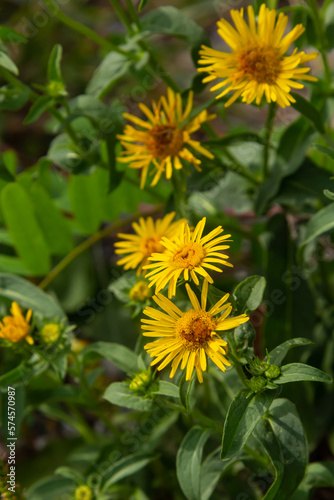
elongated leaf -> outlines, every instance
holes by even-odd
[[[101,97],[109,91],[116,83],[119,79],[127,73],[132,66],[133,62],[123,55],[115,52],[111,52],[105,56],[101,63],[95,71],[92,78],[87,87],[86,93],[97,97]]]
[[[270,413],[267,421],[260,422],[256,428],[255,435],[264,446],[275,470],[276,478],[264,497],[263,500],[289,500],[303,478],[308,458],[307,442],[303,427],[295,407],[291,402],[285,399],[276,399],[270,407]]]
[[[5,255],[0,255],[0,272],[7,272],[24,276],[29,276],[30,272],[28,268],[24,265],[22,261],[16,257],[9,256]]]
[[[31,308],[35,312],[40,313],[43,317],[55,320],[56,319],[61,320],[66,318],[64,313],[56,301],[50,296],[36,286],[22,278],[5,273],[0,273],[0,296],[8,298],[12,301],[16,301],[23,308],[27,309]]]
[[[71,479],[77,483],[78,484],[84,483],[85,480],[83,475],[77,471],[69,467],[65,466],[60,466],[62,467],[58,467],[55,471],[55,474],[59,475],[63,477]]]
[[[153,406],[153,401],[150,399],[146,399],[135,394],[131,392],[129,388],[129,384],[122,382],[116,382],[109,385],[104,394],[103,397],[105,399],[109,402],[118,406],[132,409],[142,411],[150,411]]]
[[[69,192],[71,207],[73,211],[80,229],[86,234],[91,234],[97,231],[103,218],[102,203],[103,194],[106,195],[107,185],[101,186],[101,181],[107,172],[102,169],[96,169],[94,172],[88,175],[72,175],[69,182]]]
[[[64,494],[68,495],[73,489],[73,480],[68,478],[56,476],[49,476],[40,480],[29,487],[25,493],[25,497],[29,500],[59,500]]]
[[[123,479],[137,472],[146,466],[150,462],[155,458],[151,456],[146,456],[138,453],[136,454],[130,455],[120,460],[107,469],[103,475],[103,491],[107,491],[110,486]]]
[[[38,361],[34,362],[30,362],[22,363],[17,367],[11,370],[0,377],[0,391],[6,391],[9,386],[16,387],[20,386],[33,377],[42,373],[48,368],[49,364],[44,361]]]
[[[220,447],[206,457],[202,464],[201,469],[201,493],[200,500],[209,500],[222,475],[234,462],[233,460],[227,462],[223,462],[220,458]]]
[[[53,102],[52,98],[49,96],[41,96],[37,98],[37,99],[33,104],[23,122],[24,124],[28,124],[32,123],[38,119],[52,104]]]
[[[17,110],[23,107],[29,99],[30,91],[29,87],[24,85],[17,86],[13,87],[12,85],[5,85],[0,88],[0,110]]]
[[[90,352],[96,352],[105,359],[107,359],[115,364],[119,368],[125,372],[129,372],[130,373],[138,370],[138,357],[135,353],[125,346],[118,344],[114,343],[102,342],[96,342],[85,348],[83,352],[84,356]]]
[[[293,363],[285,365],[281,369],[281,375],[275,379],[275,383],[280,384],[302,381],[309,381],[318,382],[331,383],[332,381],[331,377],[317,368],[301,363]]]
[[[310,500],[312,492],[314,488],[325,487],[334,488],[334,462],[316,462],[308,465],[306,471],[304,478],[291,500]]]
[[[242,313],[256,310],[259,306],[261,304],[266,285],[266,281],[264,277],[258,276],[250,276],[245,280],[238,284],[233,293],[235,298],[237,307],[239,312]]]
[[[315,148],[319,150],[319,151],[323,153],[327,156],[332,159],[334,159],[334,149],[326,146],[320,145],[315,145]]]
[[[312,103],[300,95],[295,93],[291,93],[292,97],[297,101],[294,103],[292,103],[292,106],[303,115],[306,119],[310,121],[313,125],[321,134],[325,134],[325,129],[322,117],[320,112],[314,107]]]
[[[57,81],[62,82],[61,68],[60,65],[62,57],[62,47],[59,43],[53,47],[53,48],[50,55],[48,63],[47,73],[49,82],[50,81]]]
[[[138,5],[138,10],[139,12],[147,6],[148,2],[148,0],[141,0],[139,6]]]
[[[40,227],[36,219],[32,202],[25,190],[22,186],[16,183],[9,183],[1,192],[1,204],[4,216],[11,238],[19,256],[32,273],[38,276],[45,274],[50,270],[50,257],[49,250]]]
[[[189,412],[191,409],[191,392],[194,380],[195,374],[193,374],[190,380],[191,381],[186,381],[186,371],[184,371],[181,378],[179,386],[179,397],[182,404],[186,409]]]
[[[304,239],[299,248],[298,255],[300,256],[305,246],[311,241],[315,239],[322,234],[326,232],[334,229],[334,203],[332,203],[315,214],[307,224],[306,227],[306,233]]]
[[[179,398],[179,387],[176,385],[167,381],[160,380],[159,382],[159,386],[158,390],[153,393],[156,394],[172,397],[175,398]]]
[[[22,43],[26,43],[28,40],[24,36],[13,29],[6,26],[0,26],[0,39],[5,41],[14,43],[15,44]]]
[[[289,351],[291,349],[298,346],[312,345],[313,343],[311,340],[303,338],[295,338],[287,341],[281,344],[272,350],[269,354],[271,364],[279,365],[280,366],[283,360]]]
[[[15,74],[16,75],[18,75],[19,72],[17,67],[13,61],[10,58],[4,51],[0,49],[0,66]]]
[[[203,450],[205,444],[210,435],[211,431],[195,425],[188,433],[183,440],[177,454],[176,465],[176,470],[177,476],[181,489],[188,500],[201,500],[200,481],[201,462],[202,458]]]
[[[212,146],[228,146],[241,143],[248,142],[246,143],[253,142],[263,145],[265,143],[263,139],[258,135],[253,133],[247,132],[243,132],[239,133],[233,133],[217,139],[213,139],[205,142],[205,145]]]
[[[157,33],[168,34],[185,40],[191,48],[192,56],[195,64],[197,64],[198,56],[198,51],[201,45],[202,44],[211,45],[203,29],[192,20],[183,14],[180,10],[175,7],[169,6],[163,6],[147,13],[141,20],[144,32],[151,35]]]
[[[70,252],[73,247],[74,243],[69,222],[66,218],[62,216],[58,208],[42,186],[35,183],[31,189],[31,193],[35,209],[36,217],[42,230],[46,242],[52,255],[65,255]]]
[[[242,450],[254,428],[268,410],[275,396],[274,392],[264,392],[247,396],[249,392],[246,388],[236,394],[229,407],[225,420],[222,440],[221,459],[228,460],[239,454]]]

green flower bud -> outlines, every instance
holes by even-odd
[[[75,500],[92,500],[93,498],[93,494],[91,490],[88,486],[84,485],[78,487],[75,492]]]
[[[248,380],[248,384],[252,391],[256,393],[262,391],[260,390],[264,389],[267,383],[267,381],[262,377],[253,377],[252,379]]]
[[[274,379],[278,377],[281,373],[281,370],[279,366],[275,365],[270,365],[269,367],[264,373],[265,376],[270,379]]]

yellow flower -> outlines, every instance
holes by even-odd
[[[142,319],[143,336],[161,338],[147,344],[145,348],[151,356],[157,358],[150,364],[154,365],[160,363],[157,370],[161,370],[172,361],[172,369],[169,377],[172,379],[181,361],[181,369],[186,368],[186,380],[190,380],[195,366],[199,382],[203,382],[203,372],[207,367],[207,361],[206,354],[223,372],[230,363],[225,356],[227,352],[227,342],[220,337],[216,332],[230,330],[246,322],[250,319],[244,314],[232,318],[228,318],[232,308],[231,304],[225,302],[229,297],[228,293],[216,303],[210,310],[206,311],[208,287],[208,282],[204,280],[201,296],[201,305],[188,283],[186,287],[193,309],[183,312],[174,304],[160,293],[152,298],[164,312],[147,306],[144,311],[145,315],[153,319]],[[220,317],[214,317],[221,313]]]
[[[58,339],[61,332],[60,328],[58,324],[54,323],[55,324],[48,324],[44,326],[40,332],[43,339],[46,343],[52,343],[56,341]]]
[[[10,311],[12,315],[5,316],[0,324],[0,338],[16,343],[24,338],[29,344],[33,344],[34,342],[33,338],[29,335],[28,335],[30,328],[29,322],[32,314],[32,310],[30,308],[27,312],[26,317],[24,317],[19,306],[16,302],[13,302]]]
[[[89,342],[87,340],[78,338],[72,338],[71,341],[71,351],[76,354],[78,354],[85,348],[89,345]]]
[[[157,103],[152,102],[153,112],[145,105],[140,102],[139,107],[146,116],[146,121],[127,113],[122,114],[125,118],[137,125],[140,129],[134,128],[131,124],[125,127],[123,135],[118,136],[125,149],[123,153],[124,157],[117,159],[121,162],[127,163],[130,168],[142,169],[141,180],[141,189],[145,184],[150,165],[154,167],[150,174],[154,174],[151,186],[156,185],[164,171],[168,180],[172,177],[173,168],[182,169],[181,159],[192,163],[197,170],[202,170],[198,167],[201,162],[188,148],[189,146],[201,154],[211,159],[213,155],[201,146],[200,142],[191,139],[191,135],[200,128],[201,124],[214,118],[216,115],[209,115],[205,109],[186,124],[184,123],[191,113],[193,106],[193,92],[189,93],[187,104],[183,110],[181,95],[168,88],[166,97],[162,96]]]
[[[75,499],[78,500],[91,500],[93,499],[93,495],[91,490],[88,486],[84,485],[79,487],[78,487],[75,492]]]
[[[154,222],[151,216],[146,219],[140,218],[139,223],[133,223],[132,226],[136,234],[129,234],[119,233],[118,237],[126,240],[115,243],[116,249],[115,254],[128,254],[117,262],[118,265],[124,265],[125,270],[138,268],[137,275],[139,275],[143,267],[152,253],[163,252],[165,249],[161,242],[161,238],[164,236],[172,240],[185,219],[172,222],[176,212],[172,212]]]
[[[284,36],[285,31],[289,18],[281,12],[276,21],[276,11],[268,9],[263,3],[260,8],[258,19],[256,24],[253,7],[248,5],[248,26],[243,17],[243,10],[231,10],[231,16],[234,22],[236,29],[223,18],[218,23],[218,33],[232,49],[231,53],[221,52],[202,45],[201,58],[198,63],[205,66],[198,71],[210,73],[202,82],[207,82],[220,78],[224,80],[211,88],[211,92],[227,86],[216,98],[220,98],[230,91],[235,91],[234,95],[228,100],[225,106],[229,106],[241,95],[242,101],[250,104],[255,100],[259,105],[264,94],[268,103],[276,102],[283,108],[295,101],[290,92],[292,88],[302,89],[304,85],[297,83],[296,79],[302,80],[317,81],[317,78],[307,75],[310,69],[303,64],[316,58],[319,53],[309,53],[301,52],[297,53],[297,49],[290,55],[284,55],[292,43],[304,32],[305,28],[299,24]],[[301,63],[302,67],[298,67]]]
[[[152,295],[147,282],[143,280],[141,280],[133,286],[129,293],[129,296],[131,300],[139,302],[143,302],[151,297]]]
[[[184,279],[188,282],[190,276],[197,286],[199,282],[197,274],[202,276],[212,284],[213,280],[206,270],[207,269],[222,272],[215,264],[222,264],[230,267],[234,267],[224,259],[230,258],[219,251],[228,249],[230,245],[222,244],[229,241],[230,234],[219,236],[223,231],[221,225],[202,238],[202,235],[206,221],[205,216],[197,225],[191,234],[188,223],[184,223],[173,241],[166,237],[162,238],[161,243],[167,250],[163,253],[155,253],[147,260],[155,262],[144,266],[144,269],[154,269],[146,275],[151,281],[150,286],[156,285],[156,293],[160,291],[169,281],[168,296],[170,299],[176,292],[177,279],[183,274]]]

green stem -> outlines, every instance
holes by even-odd
[[[153,215],[157,213],[161,210],[161,205],[148,212],[137,212],[130,216],[124,219],[111,224],[91,236],[76,247],[59,262],[48,274],[41,282],[38,286],[42,289],[45,289],[70,263],[82,253],[87,250],[96,243],[108,235],[119,230],[123,227],[137,220],[140,216]]]
[[[269,159],[269,153],[271,136],[273,131],[273,127],[276,113],[277,107],[276,103],[271,102],[268,108],[268,112],[265,127],[265,141],[263,153],[263,175],[264,179],[268,177],[269,171],[268,163]]]
[[[238,358],[235,341],[233,335],[234,334],[230,335],[228,340],[228,344],[230,348],[228,356],[237,372],[241,381],[246,388],[249,388],[247,384],[247,378],[245,374],[241,364]]]
[[[61,11],[57,5],[54,0],[43,0],[47,7],[52,7],[55,16],[64,24],[68,26],[79,33],[90,39],[108,51],[112,51],[117,52],[129,58],[133,58],[134,55],[121,49],[116,45],[106,40],[99,36],[96,32],[91,29],[72,19]]]
[[[233,171],[234,171],[251,182],[256,185],[260,185],[260,182],[247,171],[246,167],[243,166],[226,147],[222,150],[222,154],[230,160],[234,165]]]
[[[130,34],[134,34],[134,30],[133,29],[130,21],[129,21],[127,16],[120,4],[119,0],[109,0],[109,2],[114,9],[118,17],[127,29]]]
[[[307,0],[310,7],[314,15],[315,24],[316,30],[318,33],[318,38],[320,42],[320,46],[319,50],[321,55],[324,67],[325,75],[327,83],[330,84],[332,79],[330,67],[329,65],[325,48],[326,46],[326,35],[323,28],[323,23],[319,12],[319,8],[318,4],[316,0]]]
[[[126,4],[131,17],[139,32],[141,31],[141,26],[139,18],[135,9],[133,5],[132,0],[126,0]]]
[[[171,179],[173,188],[174,201],[176,213],[180,218],[184,218],[188,219],[189,217],[188,209],[187,204],[187,184],[186,173],[184,169],[178,171],[174,171]]]
[[[74,403],[67,403],[67,405],[71,413],[74,415],[76,424],[75,423],[75,427],[80,433],[88,443],[92,444],[96,442],[96,438],[95,434],[88,425],[82,416],[82,414],[79,410]]]

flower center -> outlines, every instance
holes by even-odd
[[[172,258],[172,262],[176,268],[185,268],[192,269],[198,266],[202,261],[205,256],[204,250],[203,250],[202,246],[197,243],[190,243],[185,245],[174,254]]]
[[[183,144],[183,131],[178,129],[173,125],[156,125],[149,131],[147,133],[149,137],[146,144],[150,152],[155,158],[164,159],[169,156],[176,156],[182,148]]]
[[[140,251],[147,256],[150,256],[151,254],[156,252],[159,253],[163,252],[166,249],[160,244],[161,236],[159,235],[155,235],[147,238],[142,241]]]
[[[216,327],[216,322],[209,313],[203,310],[199,311],[191,310],[183,314],[183,315],[176,323],[175,327],[177,335],[185,346],[190,350],[194,350],[198,348],[206,345]]]
[[[149,298],[151,297],[151,291],[146,281],[140,281],[131,289],[129,295],[131,300],[137,301],[139,302],[143,302]]]
[[[241,51],[238,56],[238,65],[240,70],[243,71],[245,77],[250,80],[255,80],[260,83],[274,84],[281,71],[281,55],[277,49],[270,47],[264,47],[256,46],[254,47],[248,48]]]

